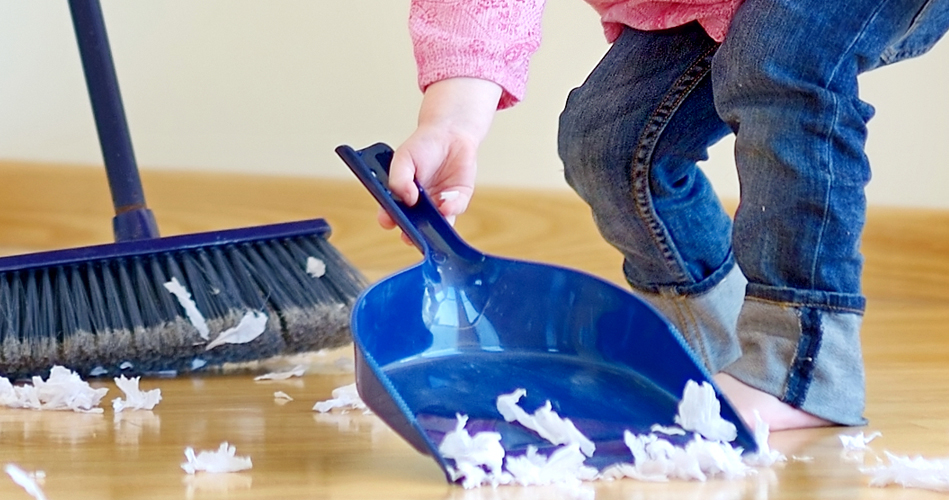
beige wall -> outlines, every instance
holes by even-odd
[[[351,175],[331,152],[341,142],[359,147],[379,140],[397,145],[412,129],[419,100],[406,24],[408,0],[200,0],[102,0],[141,168],[177,168],[343,177]],[[99,153],[65,0],[0,0],[0,158],[75,163],[99,163]],[[873,73],[862,78],[864,99],[877,107],[868,149],[875,171],[868,193],[871,204],[949,208],[949,91],[949,45],[948,41],[924,57]],[[567,91],[580,82],[606,49],[595,14],[581,0],[548,0],[543,47],[534,59],[526,102],[500,114],[481,155],[481,184],[565,189],[555,148],[556,119]],[[737,185],[731,163],[730,140],[715,147],[705,168],[724,197],[737,197]]]

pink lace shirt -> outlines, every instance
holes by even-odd
[[[419,85],[423,89],[432,83],[447,78],[462,76],[482,78],[498,83],[504,90],[499,108],[509,107],[523,98],[527,77],[529,59],[539,46],[541,38],[541,19],[545,0],[412,0],[409,21],[418,69]],[[742,0],[586,0],[600,15],[607,41],[611,42],[618,37],[624,25],[643,30],[665,29],[697,20],[712,38],[721,41],[724,37],[733,14]]]

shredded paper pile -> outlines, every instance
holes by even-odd
[[[720,417],[720,404],[711,385],[707,383],[700,384],[690,381],[685,388],[676,419],[677,427],[654,427],[652,433],[639,435],[626,431],[624,440],[635,462],[614,464],[601,472],[584,464],[585,459],[593,455],[596,445],[581,433],[569,419],[562,418],[553,410],[549,401],[530,415],[517,404],[526,393],[523,388],[497,398],[497,409],[506,421],[518,423],[557,447],[550,455],[544,455],[532,446],[521,456],[506,456],[500,434],[495,432],[479,432],[472,436],[466,429],[468,416],[458,414],[456,428],[444,436],[438,452],[455,463],[449,474],[467,489],[485,485],[548,485],[553,484],[576,485],[583,481],[629,477],[649,481],[665,481],[679,479],[704,481],[710,477],[731,478],[744,477],[753,471],[753,467],[766,466],[785,460],[784,456],[768,447],[768,426],[758,419],[755,436],[759,451],[754,455],[743,457],[741,448],[730,445],[737,435],[736,426]],[[669,435],[689,435],[693,437],[684,446],[676,445],[664,438]]]
[[[34,376],[31,384],[14,385],[6,377],[0,377],[0,406],[23,409],[57,411],[70,411],[86,413],[102,413],[103,409],[99,406],[101,401],[108,392],[108,388],[93,388],[76,373],[62,366],[51,367],[49,376],[45,381],[42,377]],[[160,389],[145,391],[139,389],[139,377],[127,378],[123,375],[114,379],[117,386],[125,395],[126,399],[117,398],[112,402],[115,413],[125,410],[152,410],[161,399]]]
[[[76,373],[62,366],[55,366],[51,369],[49,378],[45,380],[38,376],[32,377],[32,384],[14,385],[6,377],[0,377],[0,405],[12,408],[20,408],[38,410],[69,410],[79,412],[91,412],[98,413],[103,411],[99,406],[101,400],[109,390],[105,388],[94,389]]]

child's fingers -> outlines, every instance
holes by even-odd
[[[387,230],[395,229],[396,223],[386,211],[380,207],[377,213],[377,221],[381,227]]]
[[[418,196],[418,191],[415,180],[417,168],[411,155],[404,146],[395,151],[390,165],[389,176],[389,189],[396,197],[411,207],[417,202]]]
[[[377,215],[377,221],[383,228],[389,230],[394,229],[398,226],[384,209],[380,208]],[[411,240],[403,231],[401,234],[401,239],[404,243],[409,245],[413,245]]]
[[[436,197],[435,205],[438,205],[439,212],[453,225],[457,215],[464,213],[470,200],[470,195],[465,194],[455,191],[445,191]],[[381,227],[387,230],[394,229],[397,225],[390,215],[386,211],[380,207],[377,213],[377,221]]]

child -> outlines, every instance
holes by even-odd
[[[872,107],[858,99],[858,74],[926,51],[949,29],[949,0],[587,0],[600,14],[611,49],[582,85],[570,93],[560,119],[559,150],[568,183],[591,206],[598,229],[625,256],[624,272],[635,293],[655,306],[674,323],[747,423],[756,409],[773,430],[832,425],[863,425],[865,394],[859,332],[865,301],[860,288],[862,261],[858,246],[865,217],[864,188],[871,175],[864,148]],[[515,104],[523,95],[529,57],[538,47],[543,0],[412,0],[410,23],[424,96],[416,131],[395,151],[389,187],[410,204],[418,200],[413,177],[436,199],[443,190],[461,193],[440,203],[440,211],[450,218],[464,212],[472,195],[478,146],[488,132],[495,111]],[[706,158],[708,147],[730,133],[736,134],[735,155],[742,197],[733,221],[724,211],[696,162]],[[380,224],[390,229],[394,223],[381,213]]]

